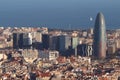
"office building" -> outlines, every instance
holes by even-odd
[[[48,34],[42,34],[42,40],[43,48],[45,49],[49,49],[50,47],[50,35]]]
[[[77,55],[84,56],[91,56],[93,53],[93,46],[90,44],[79,44],[77,47]]]
[[[77,47],[78,43],[78,37],[71,37],[71,43],[72,49],[75,49]]]
[[[32,44],[32,37],[31,33],[13,33],[13,48],[16,49],[21,49],[30,48]]]
[[[18,48],[22,49],[23,47],[23,33],[13,33],[13,48],[16,49],[20,49]]]
[[[106,30],[104,17],[102,13],[98,13],[95,21],[94,32],[94,40],[93,44],[94,52],[94,57],[97,58],[106,58]]]
[[[71,37],[70,37],[67,35],[60,35],[59,38],[59,51],[64,51],[68,49],[69,49],[69,48],[71,45]]]
[[[32,37],[31,33],[24,33],[23,36],[23,44],[24,48],[31,48],[32,44]]]

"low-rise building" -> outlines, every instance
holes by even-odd
[[[57,58],[58,56],[59,58],[59,52],[57,51],[53,51],[45,50],[43,51],[39,51],[39,58],[44,59],[53,60]]]
[[[38,51],[37,50],[27,49],[22,51],[22,55],[27,62],[31,63],[36,59],[38,58]]]

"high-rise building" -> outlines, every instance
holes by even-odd
[[[77,47],[78,43],[78,37],[71,37],[71,43],[72,49],[75,49]]]
[[[96,19],[94,29],[94,40],[93,44],[94,56],[96,58],[105,58],[106,56],[106,30],[104,17],[102,13],[100,13],[102,12],[98,13]]]
[[[45,49],[49,49],[50,47],[50,35],[48,34],[42,34],[42,40],[43,48]]]
[[[19,33],[19,41],[18,39],[19,48],[22,49],[23,47],[23,33]]]
[[[50,49],[53,50],[59,50],[59,36],[52,36],[51,38]]]
[[[32,44],[32,37],[31,33],[23,33],[23,37],[22,41],[23,39],[23,44],[24,48],[31,48]]]
[[[59,36],[55,36],[48,34],[42,34],[42,41],[43,49],[47,49],[46,50],[48,49],[53,50],[59,50]]]
[[[32,44],[32,38],[31,33],[23,33],[19,32],[21,33],[13,33],[13,48],[16,49],[30,48]]]
[[[71,45],[71,37],[67,35],[60,35],[59,38],[59,51],[64,51],[68,49],[69,49],[69,48]]]
[[[93,52],[93,48],[91,44],[79,44],[77,47],[77,55],[84,56],[91,56]]]
[[[37,42],[42,42],[42,34],[40,32],[36,32],[36,34],[35,38]]]
[[[13,33],[13,48],[15,49],[19,49],[20,47],[20,50],[23,46],[23,33]]]
[[[14,49],[18,48],[18,41],[19,37],[17,33],[13,33],[13,47]]]

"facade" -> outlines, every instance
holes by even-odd
[[[42,42],[42,34],[40,32],[36,32],[36,34],[35,38],[37,42]]]
[[[116,48],[119,49],[120,49],[120,39],[118,39],[114,42],[116,43]]]
[[[31,63],[36,59],[38,58],[38,50],[26,49],[25,48],[22,52],[22,56],[24,57],[25,61]]]
[[[96,18],[94,30],[94,40],[93,44],[94,52],[94,57],[97,58],[105,58],[106,56],[106,33],[105,22],[104,17],[102,13],[98,13]]]
[[[42,40],[43,48],[45,49],[49,49],[50,45],[49,46],[50,42],[50,35],[48,34],[42,34]]]
[[[46,50],[48,51],[44,50],[46,51],[39,51],[39,58],[44,59],[53,60],[59,57],[59,52],[57,51],[52,51]]]
[[[23,33],[19,33],[19,37],[18,44],[20,49],[24,48],[23,47]]]
[[[50,42],[51,40],[50,45],[50,49],[53,50],[59,50],[59,36],[51,36],[51,38]]]
[[[75,49],[77,47],[78,43],[78,37],[72,37],[71,39],[71,43],[72,49]]]
[[[17,33],[13,33],[13,47],[14,49],[18,47],[18,34]]]
[[[108,40],[107,41],[107,54],[114,54],[116,50],[116,45],[114,39],[110,39]]]
[[[116,44],[114,39],[110,39],[108,40],[107,41],[107,54],[114,54],[116,51]]]
[[[4,59],[2,60],[7,59],[7,57],[4,53],[0,53],[0,60],[1,60]]]
[[[93,46],[90,44],[79,44],[77,47],[77,55],[84,56],[91,56],[93,53]]]
[[[107,48],[107,53],[110,54],[115,54],[116,48],[114,43],[113,45],[109,45]]]
[[[18,49],[23,47],[23,33],[13,33],[13,47],[14,49]]]
[[[20,32],[22,33],[13,33],[13,47],[14,49],[18,49],[29,48],[27,47],[32,45],[32,37],[31,33],[26,33]]]
[[[23,44],[24,48],[31,48],[32,42],[32,37],[31,33],[23,33]]]
[[[71,37],[70,37],[67,35],[62,35],[60,36],[59,37],[59,51],[64,51],[68,49],[69,49],[69,48],[71,45]]]

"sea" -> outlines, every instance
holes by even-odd
[[[94,28],[95,18],[98,12],[102,12],[104,15],[106,23],[106,28],[109,29],[116,29],[120,28],[120,0],[0,0],[0,26],[5,27],[44,27],[53,28],[72,29]]]

